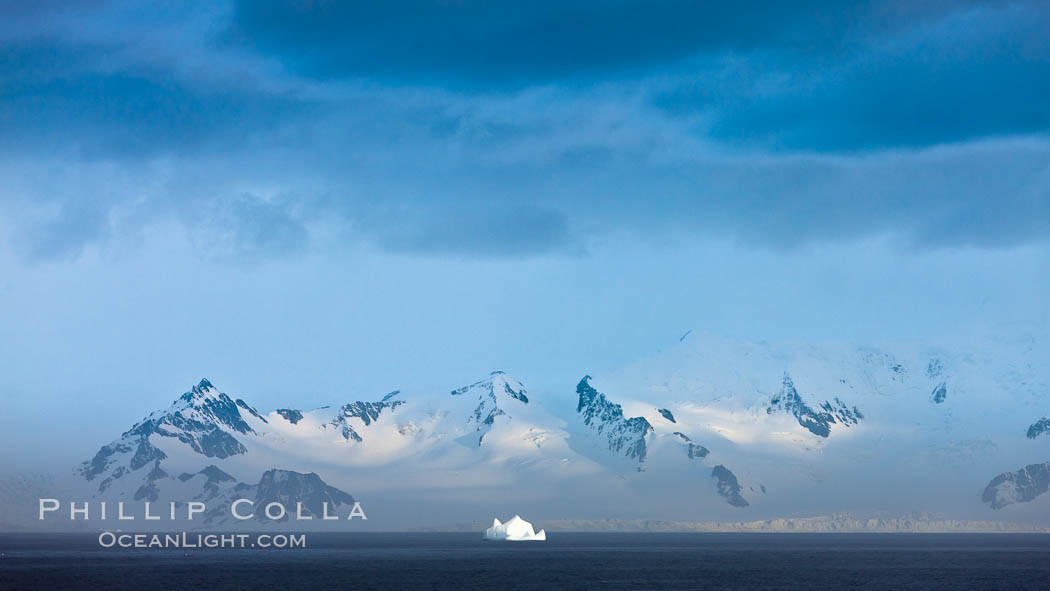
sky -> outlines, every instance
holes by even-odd
[[[220,2],[0,0],[0,397],[0,444],[32,446],[57,463],[78,461],[155,408],[163,407],[203,376],[261,408],[333,404],[405,388],[451,389],[501,368],[544,396],[568,396],[582,374],[600,374],[667,346],[689,329],[745,339],[972,342],[989,334],[1045,334],[1050,324],[1050,13],[1044,2],[603,2]]]

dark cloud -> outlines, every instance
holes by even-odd
[[[708,132],[716,139],[739,145],[792,150],[851,151],[881,148],[926,146],[992,136],[1044,133],[1050,126],[1050,63],[1050,15],[1047,11],[1008,7],[1001,10],[968,12],[895,38],[824,59],[789,59],[774,55],[756,56],[751,60],[735,63],[659,97],[656,103],[677,114],[707,113],[714,121]]]
[[[267,92],[239,79],[226,80],[203,76],[196,78],[176,70],[172,64],[140,61],[126,55],[135,49],[116,45],[78,44],[56,39],[34,39],[0,44],[0,125],[5,131],[0,137],[0,145],[9,150],[77,153],[81,157],[118,156],[134,158],[158,153],[235,146],[291,116],[308,116],[316,105],[289,95]]]
[[[701,53],[776,47],[803,52],[825,52],[850,42],[851,36],[874,30],[883,30],[949,10],[953,3],[934,3],[919,7],[895,1],[873,8],[870,3],[822,1],[772,2],[749,0],[734,2],[690,2],[678,0],[551,1],[517,2],[398,0],[388,2],[340,1],[236,0],[228,41],[250,45],[278,58],[294,70],[322,78],[343,77],[370,77],[394,83],[444,84],[482,89],[545,83],[582,76],[659,67]]]
[[[27,259],[71,258],[91,244],[105,244],[144,227],[179,225],[208,254],[253,260],[325,248],[327,237],[424,255],[508,258],[586,252],[592,241],[626,233],[654,240],[666,235],[726,239],[777,250],[890,235],[913,247],[1008,246],[1050,238],[1047,183],[1050,70],[1047,10],[1034,3],[605,3],[361,3],[243,2],[200,21],[115,3],[67,10],[59,3],[21,12],[17,35],[0,25],[0,210]],[[163,22],[134,22],[146,14]]]
[[[1050,103],[1042,99],[1050,85],[1050,22],[1045,5],[1034,2],[999,3],[967,2],[759,2],[709,3],[658,1],[496,3],[486,2],[300,2],[236,1],[229,39],[279,59],[293,71],[323,79],[347,77],[372,79],[387,84],[433,84],[463,91],[510,90],[536,84],[584,84],[611,77],[682,77],[695,82],[660,96],[656,102],[677,113],[703,114],[715,122],[707,131],[714,138],[737,145],[796,150],[846,150],[929,145],[989,136],[1045,132],[1050,124]],[[736,65],[728,71],[703,70],[728,55]]]

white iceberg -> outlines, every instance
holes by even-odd
[[[493,525],[484,532],[484,539],[489,540],[522,541],[545,541],[546,537],[545,530],[541,529],[538,533],[534,531],[532,524],[524,520],[520,516],[516,515],[505,523],[501,523],[498,518],[493,520]]]

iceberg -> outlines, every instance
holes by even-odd
[[[534,531],[532,524],[524,520],[520,516],[516,515],[505,523],[501,523],[497,517],[493,521],[493,525],[485,531],[483,538],[487,540],[522,541],[545,541],[546,537],[545,530],[541,529],[538,533]]]

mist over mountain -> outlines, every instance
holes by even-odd
[[[155,503],[200,501],[209,503],[203,526],[231,527],[227,505],[238,498],[301,505],[305,515],[320,516],[324,502],[343,515],[359,500],[369,517],[353,525],[362,529],[390,529],[458,523],[510,511],[550,520],[660,520],[670,522],[750,521],[823,515],[901,515],[924,512],[946,520],[1000,521],[1048,526],[1050,439],[1042,428],[1050,412],[1050,387],[1045,344],[1032,340],[998,341],[961,349],[906,344],[872,345],[746,342],[690,333],[674,346],[603,376],[588,375],[556,392],[533,392],[520,380],[499,370],[454,388],[382,393],[318,408],[297,408],[292,394],[286,407],[263,412],[203,379],[164,409],[152,412],[57,479],[9,479],[4,491],[31,518],[26,499],[55,489],[78,499]]]

